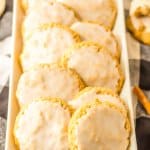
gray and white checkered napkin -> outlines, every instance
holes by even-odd
[[[133,86],[137,85],[142,89],[149,99],[150,99],[150,46],[146,45],[143,44],[134,39],[131,34],[127,31],[127,41],[129,58],[130,70],[131,85]],[[146,114],[145,110],[143,108],[140,104],[136,102],[136,98],[133,94],[134,107],[136,107],[136,118],[142,117],[142,116],[150,118],[150,116]],[[129,13],[130,1],[132,0],[124,0],[125,6],[125,13],[127,17]]]

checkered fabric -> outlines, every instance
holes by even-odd
[[[134,39],[132,35],[127,31],[127,42],[129,58],[130,70],[131,85],[133,86],[137,85],[142,89],[149,99],[150,99],[150,46],[146,45],[143,44]],[[133,99],[134,105],[136,112],[136,118],[142,117],[146,117],[150,118],[150,116],[146,114],[145,110],[143,108],[137,101],[136,97],[133,94]],[[125,13],[126,17],[127,17],[129,13],[130,1],[132,0],[124,0],[125,9]]]
[[[7,115],[7,110],[8,96],[9,86],[8,88],[9,78],[10,71],[11,59],[11,38],[12,14],[12,5],[13,1],[11,0],[7,0],[7,3],[6,8],[4,13],[0,18],[0,116],[6,119]]]

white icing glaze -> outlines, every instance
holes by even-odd
[[[75,48],[75,49],[71,54],[69,57],[68,62],[68,67],[72,68],[77,71],[77,72],[83,79],[85,83],[89,86],[98,86],[106,88],[109,88],[115,91],[118,84],[118,80],[120,79],[120,74],[118,69],[116,66],[117,62],[104,50],[102,50],[98,52],[96,47],[92,45],[93,46],[86,46],[79,48]]]
[[[35,9],[40,8],[43,3],[49,3],[57,1],[55,0],[38,0],[38,3],[37,0],[22,0],[22,4],[25,10],[26,12],[27,10],[27,14],[28,13],[34,10]]]
[[[26,109],[25,111],[20,117],[17,123],[17,129],[15,130],[15,134],[20,146],[20,150],[53,150],[51,149],[60,150],[68,150],[68,140],[67,131],[68,125],[70,118],[70,114],[68,110],[66,110],[62,107],[61,107],[59,103],[55,103],[48,101],[37,101],[39,102],[34,102],[29,105]]]
[[[113,26],[113,22],[115,18],[116,12],[116,8],[114,0],[79,0],[56,0],[70,6],[71,7],[78,13],[81,18],[81,19],[89,21],[97,21],[101,23],[107,27],[110,28]]]
[[[150,1],[148,0],[132,0],[130,10],[130,15],[133,16],[134,16],[134,15],[138,17],[139,16],[143,16],[147,15],[145,16],[149,15],[150,17]]]
[[[71,100],[79,91],[80,90],[79,86],[79,81],[76,76],[73,75],[67,70],[59,68],[51,68],[53,69],[47,68],[42,68],[42,67],[35,70],[31,70],[22,74],[18,84],[16,95],[17,93],[17,96],[18,100],[21,106],[27,104],[35,99],[39,98],[40,97],[50,97],[55,98],[57,97],[63,99],[67,101]]]
[[[125,128],[125,124],[126,118],[118,111],[110,107],[106,106],[97,106],[96,108],[94,107],[89,110],[88,110],[87,114],[81,117],[78,121],[78,123],[75,130],[76,142],[78,146],[78,149],[87,150],[114,150],[115,147],[115,150],[126,150],[129,143],[127,138],[129,137],[129,133],[128,132]]]
[[[101,92],[97,92],[99,91],[95,88],[91,88],[91,89],[83,93],[79,96],[71,101],[69,101],[69,104],[75,109],[77,109],[83,105],[84,105],[93,101],[97,99],[103,102],[109,102],[117,106],[127,114],[127,110],[124,104],[120,101],[119,97],[111,95],[112,94],[107,94],[104,92],[105,93]]]
[[[33,10],[29,13],[27,15],[24,20],[23,27],[23,34],[25,37],[36,28],[41,24],[50,23],[60,23],[65,25],[69,25],[69,26],[76,21],[77,21],[77,17],[76,19],[74,12],[72,10],[68,9],[63,5],[60,3],[54,2],[56,3],[42,3],[41,7]],[[33,22],[34,19],[34,24]]]
[[[78,23],[74,23],[71,28],[79,34],[83,40],[92,41],[98,42],[101,46],[102,45],[108,49],[110,53],[114,56],[119,56],[120,53],[118,48],[118,44],[116,39],[111,32],[106,30],[104,27],[99,25],[99,24],[84,22],[76,22]]]
[[[28,70],[33,66],[38,65],[36,64],[46,63],[48,64],[58,62],[68,47],[72,46],[71,45],[76,43],[76,41],[74,38],[73,34],[68,31],[64,30],[63,28],[57,27],[53,27],[51,28],[50,28],[40,31],[39,30],[33,33],[31,37],[26,41],[24,45],[24,49],[21,55],[22,65],[22,67],[24,71]]]

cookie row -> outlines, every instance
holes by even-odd
[[[22,0],[22,5],[25,12],[25,16],[22,27],[23,49],[20,56],[20,61],[23,72],[18,82],[16,94],[20,108],[20,111],[16,118],[14,130],[15,143],[20,150],[30,149],[37,150],[69,150],[67,149],[75,150],[108,149],[125,150],[129,147],[130,129],[130,124],[128,116],[128,110],[125,104],[117,94],[121,91],[124,79],[119,61],[121,53],[117,39],[111,31],[115,21],[117,9],[114,0],[88,0],[84,1],[74,0],[39,0],[38,2],[34,0]]]
[[[93,149],[97,150],[101,149],[105,149],[114,150],[114,146],[116,150],[125,150],[129,147],[130,127],[130,123],[128,117],[128,113],[125,105],[121,99],[114,93],[110,90],[93,87],[89,87],[80,92],[72,102],[71,101],[69,106],[65,101],[58,99],[47,98],[43,98],[36,100],[32,101],[31,103],[21,110],[17,117],[15,124],[14,132],[15,140],[19,149],[23,149],[49,150],[53,149],[60,150],[75,150],[80,149],[85,150],[89,150]]]
[[[123,82],[124,78],[122,72],[118,63],[105,49],[106,48],[101,47],[95,43],[91,42],[83,42],[74,45],[66,54],[63,58],[61,64],[37,64],[31,69],[27,71],[22,74],[18,83],[17,92],[18,101],[21,105],[28,103],[28,99],[32,101],[32,98],[45,96],[58,97],[64,99],[68,101],[79,91],[79,87],[90,86],[98,86],[107,88],[111,89],[116,92],[120,92]],[[25,63],[32,63],[26,60]],[[34,56],[30,58],[34,61]],[[64,94],[62,90],[66,92]],[[30,54],[33,53],[29,51]],[[43,63],[38,61],[36,62]]]
[[[38,63],[56,63],[60,61],[60,60],[65,54],[70,47],[76,43],[82,42],[81,41],[81,40],[88,41],[92,41],[96,42],[101,46],[105,48],[110,54],[111,55],[118,60],[119,60],[120,55],[120,51],[117,40],[113,34],[102,26],[98,24],[89,22],[77,22],[72,25],[72,30],[68,27],[61,24],[51,23],[53,24],[43,24],[33,32],[32,31],[26,40],[24,40],[24,42],[23,51],[21,55],[21,62],[23,70],[24,71],[29,70],[32,66],[37,64]]]
[[[56,2],[44,1],[37,3],[36,4],[34,0],[30,1],[26,0],[22,2],[25,9],[25,18],[23,24],[23,48],[22,52],[20,56],[20,60],[23,72],[24,72],[19,81],[17,91],[17,97],[20,105],[28,103],[26,99],[26,91],[29,91],[27,95],[31,101],[33,99],[38,90],[39,96],[45,96],[58,97],[69,101],[69,98],[67,94],[62,96],[58,93],[62,91],[58,88],[56,93],[56,87],[53,88],[55,92],[51,93],[47,92],[53,83],[53,78],[55,81],[55,85],[58,81],[62,87],[60,88],[65,87],[68,93],[68,87],[64,85],[69,82],[68,78],[63,79],[64,74],[59,71],[65,68],[66,73],[70,79],[74,81],[68,73],[68,70],[73,70],[74,74],[78,74],[79,78],[83,81],[84,86],[97,86],[109,88],[116,92],[120,92],[124,80],[122,72],[120,68],[119,60],[120,54],[120,50],[116,38],[110,30],[106,29],[106,26],[99,25],[101,23],[87,22],[77,22],[76,11],[74,12],[73,7],[70,8],[70,4]],[[45,81],[46,81],[54,68],[48,67],[47,71],[41,67],[35,70],[35,67],[42,64],[47,64],[47,66],[58,66],[60,67],[56,67],[60,76],[58,77],[54,73],[49,82],[45,88]],[[113,2],[108,0],[108,1],[97,2],[98,6],[102,7],[103,5],[111,8]],[[76,1],[72,1],[77,8],[81,5],[83,7],[83,11],[88,3],[80,3]],[[33,74],[42,76],[33,80]],[[70,91],[70,99],[75,94]],[[35,88],[34,83],[36,81],[36,88],[40,87],[40,90]],[[30,9],[33,5],[36,9]],[[35,23],[32,23],[32,21],[35,17]],[[91,6],[94,8],[96,6]],[[53,23],[48,23],[48,21]],[[91,1],[89,0],[89,4]],[[62,12],[61,14],[58,12]],[[88,11],[86,14],[88,15]],[[47,76],[43,75],[47,74]]]

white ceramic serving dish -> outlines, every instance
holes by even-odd
[[[16,89],[19,77],[20,77],[21,73],[21,71],[19,61],[19,55],[21,51],[22,47],[21,28],[22,21],[24,17],[24,14],[21,5],[21,0],[14,0],[13,22],[13,32],[12,37],[13,35],[12,56],[12,63],[11,68],[10,85],[8,111],[8,117],[7,126],[6,139],[5,150],[16,150],[16,149],[13,136],[13,129],[16,116],[19,110],[16,97]],[[130,119],[132,127],[132,130],[129,149],[132,150],[137,150],[136,141],[135,131],[134,118],[133,107],[131,93],[130,79],[129,72],[129,64],[128,59],[127,46],[125,28],[124,13],[123,0],[116,0],[118,8],[118,12],[115,26],[114,27],[114,32],[118,39],[120,44],[121,50],[121,64],[125,77],[125,82],[121,93],[121,97],[125,100],[128,106],[129,110]],[[115,146],[114,149],[115,150]]]

